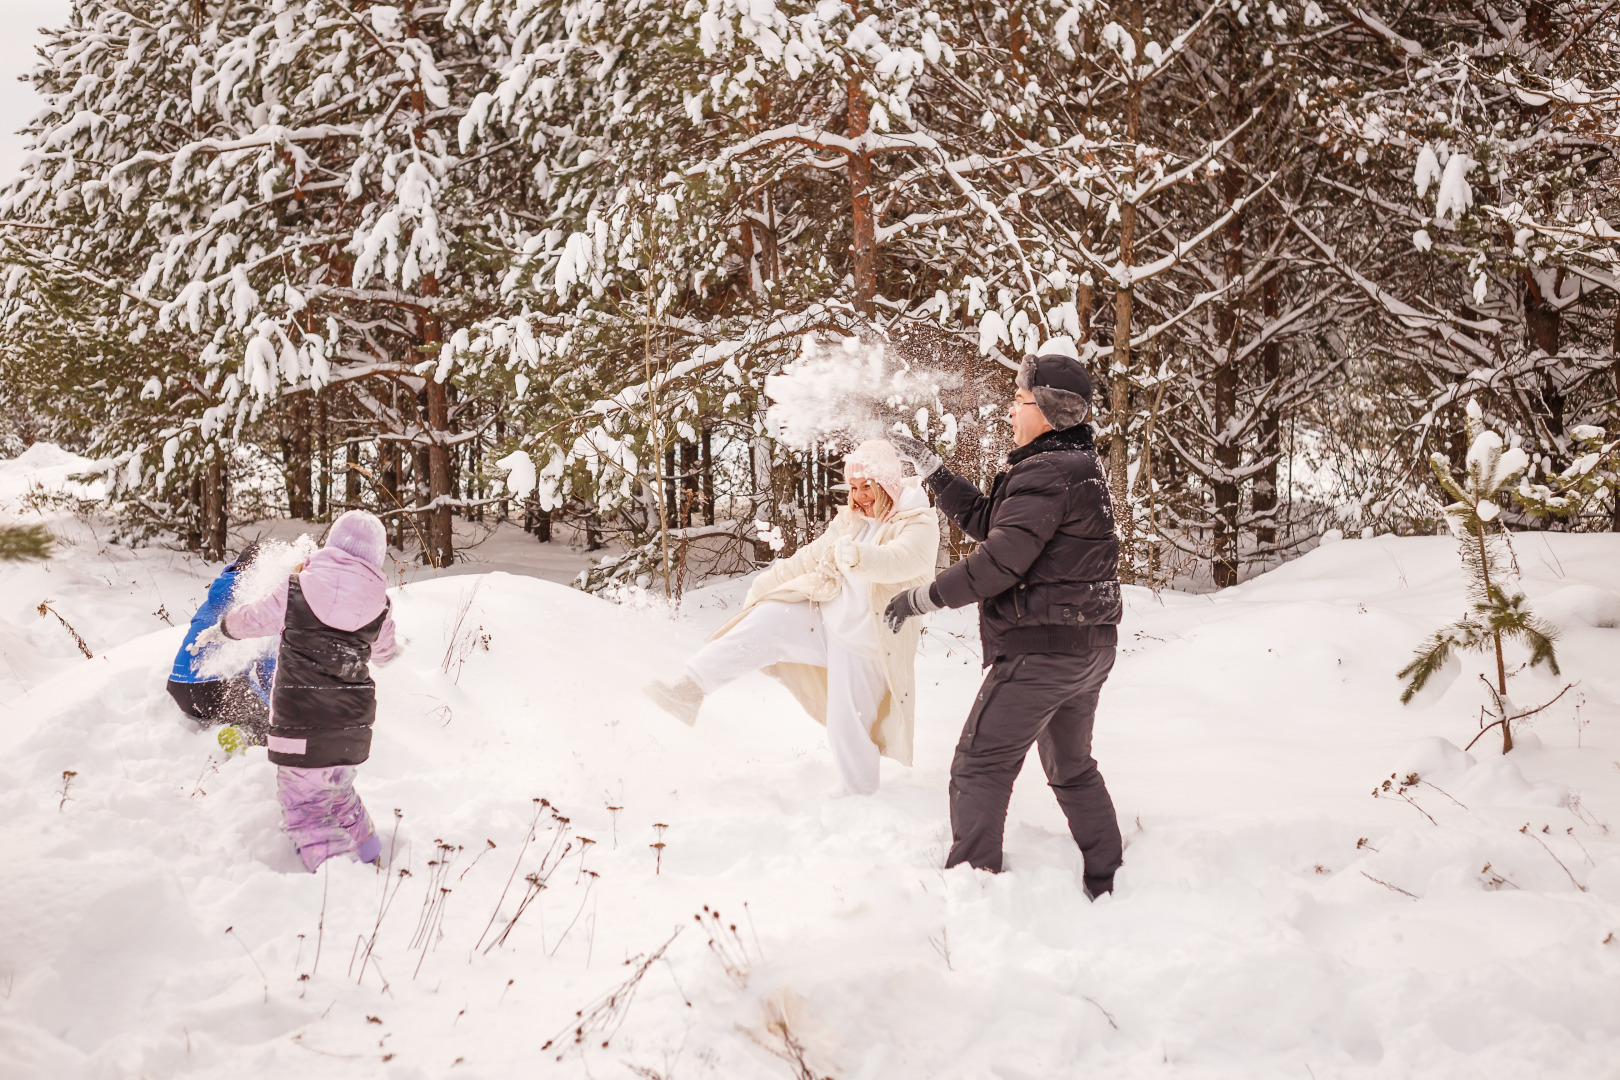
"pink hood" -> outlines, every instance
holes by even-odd
[[[314,614],[327,625],[343,631],[354,631],[375,619],[387,603],[385,578],[380,570],[363,560],[340,549],[326,547],[316,552],[308,559],[299,575],[303,594]]]

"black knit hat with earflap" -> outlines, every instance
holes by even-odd
[[[1038,356],[1025,356],[1015,381],[1018,388],[1030,392],[1042,414],[1055,430],[1063,430],[1084,423],[1089,417],[1091,409],[1092,382],[1079,360],[1065,355],[1051,354]]]

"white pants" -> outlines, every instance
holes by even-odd
[[[827,733],[835,762],[846,789],[859,794],[873,794],[879,787],[879,752],[869,733],[888,688],[880,661],[830,640],[818,605],[808,602],[790,603],[767,601],[759,604],[724,636],[705,645],[686,665],[687,674],[708,694],[745,674],[776,663],[794,663],[825,667],[828,672]]]

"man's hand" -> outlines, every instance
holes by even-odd
[[[925,478],[940,468],[943,463],[941,458],[922,441],[902,435],[890,433],[885,437],[895,449],[898,456],[912,464],[918,477]]]
[[[925,584],[896,594],[886,608],[883,616],[886,624],[892,632],[899,633],[908,619],[939,609],[939,605],[934,603],[930,595],[931,584]]]
[[[222,643],[228,639],[217,623],[202,630],[191,644],[187,646],[187,650],[191,655],[196,656],[206,647]]]
[[[854,540],[846,536],[841,538],[834,544],[833,553],[835,565],[842,571],[847,572],[852,571],[859,563],[859,551]]]

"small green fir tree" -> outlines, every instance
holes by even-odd
[[[0,525],[0,561],[42,560],[50,556],[53,537],[44,525],[8,525]]]
[[[1444,454],[1431,455],[1430,466],[1440,486],[1452,501],[1444,510],[1447,522],[1459,544],[1471,610],[1456,622],[1435,632],[1398,676],[1407,682],[1400,699],[1407,704],[1456,652],[1494,652],[1496,672],[1495,699],[1505,754],[1513,749],[1511,719],[1506,705],[1508,673],[1504,655],[1504,640],[1516,640],[1529,649],[1531,668],[1545,662],[1555,675],[1560,673],[1554,650],[1556,630],[1532,614],[1517,580],[1500,517],[1506,494],[1527,470],[1530,461],[1522,449],[1505,447],[1500,436],[1483,425],[1479,405],[1471,400],[1467,407],[1467,433],[1470,441],[1465,474],[1459,482]]]

